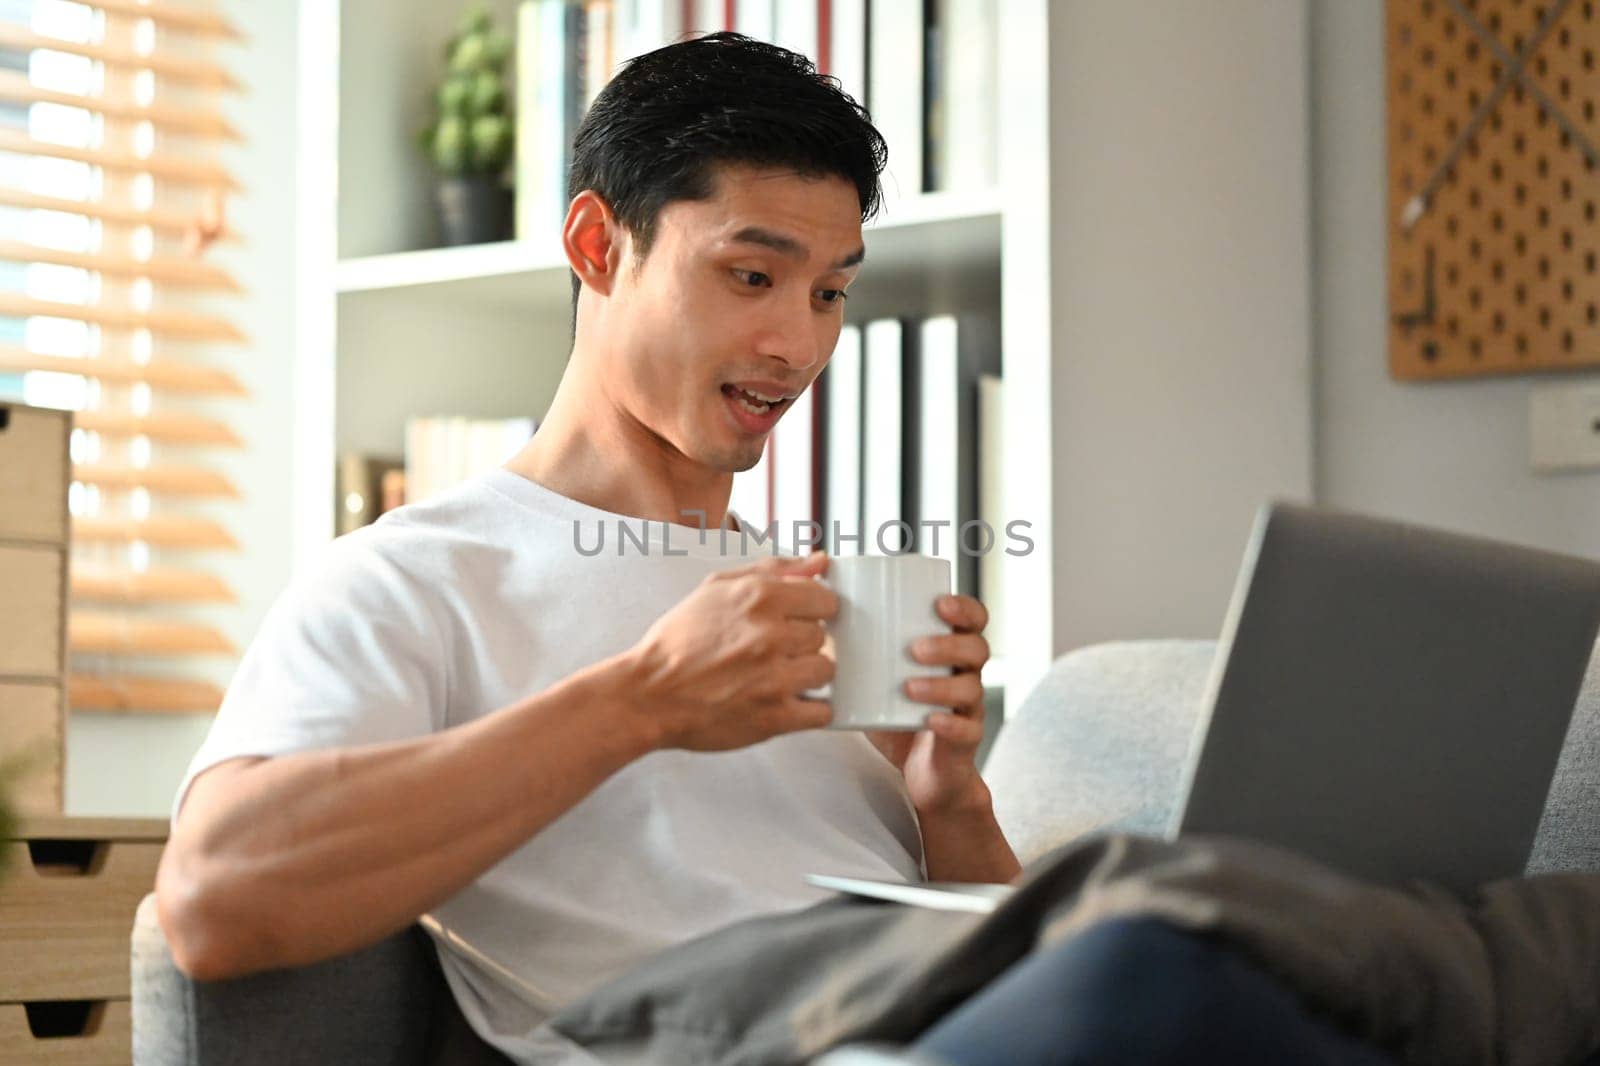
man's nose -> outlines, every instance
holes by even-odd
[[[809,297],[806,305],[798,310],[787,306],[776,312],[766,323],[759,342],[760,355],[778,358],[795,370],[807,369],[819,360],[821,354],[815,328],[815,312],[810,308]]]

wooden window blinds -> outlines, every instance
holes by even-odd
[[[226,417],[246,392],[230,367],[246,339],[228,318],[243,296],[239,284],[204,256],[214,242],[238,242],[224,224],[224,205],[241,190],[218,159],[239,136],[221,113],[227,95],[240,89],[221,62],[240,37],[208,2],[174,0],[0,0],[0,396],[73,411],[68,706],[91,711],[207,712],[219,706],[221,689],[195,677],[200,657],[235,656],[236,648],[205,616],[235,597],[205,562],[238,547],[229,532],[229,509],[239,490],[213,465],[220,450],[243,447]]]

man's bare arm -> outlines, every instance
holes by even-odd
[[[819,653],[823,638],[820,622],[838,609],[835,594],[811,579],[825,560],[774,557],[748,567],[715,573],[665,615],[629,651],[582,669],[548,689],[468,724],[414,740],[219,763],[192,782],[157,874],[157,911],[176,963],[191,978],[214,979],[318,961],[374,943],[446,900],[573,807],[629,762],[659,748],[726,751],[829,722],[832,709],[798,694],[832,679],[832,662]]]
[[[953,881],[999,883],[1013,881],[1021,872],[1021,864],[1001,831],[985,788],[970,806],[930,815],[919,815],[928,877],[932,881]]]
[[[466,725],[414,740],[223,763],[196,777],[185,800],[157,876],[157,910],[178,968],[196,979],[215,979],[319,961],[377,942],[457,892],[601,785],[609,776],[655,746],[645,720],[623,701],[626,663],[608,661],[575,675],[528,699]]]

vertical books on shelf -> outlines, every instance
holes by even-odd
[[[336,477],[336,535],[343,535],[371,523],[383,514],[404,503],[404,463],[402,459],[386,456],[374,456],[353,452],[340,455]]]
[[[1010,511],[1006,495],[1007,458],[1004,451],[1004,382],[998,374],[982,373],[978,380],[977,440],[978,444],[978,513],[995,531],[997,538],[1003,538]],[[994,660],[1002,660],[1007,650],[1004,568],[1004,549],[998,540],[993,549],[978,560],[977,596],[988,609],[990,621],[984,632]]]
[[[458,416],[438,417],[414,417],[407,420],[405,436],[405,499],[407,503],[418,502],[488,471],[511,457],[527,442],[537,427],[533,418],[475,419]]]
[[[892,200],[926,192],[993,187],[997,179],[998,10],[991,0],[879,0],[732,0],[522,0],[517,16],[516,161],[517,239],[554,240],[564,217],[572,141],[585,111],[623,62],[691,34],[730,28],[805,53],[823,73],[836,77],[845,91],[868,109],[890,147],[885,189]]]
[[[844,327],[832,361],[818,380],[819,400],[824,406],[821,476],[822,523],[831,538],[834,522],[851,539],[840,551],[876,553],[907,548],[952,559],[957,591],[979,595],[998,582],[998,552],[1003,551],[1004,523],[998,399],[1002,361],[998,323],[994,315],[971,313],[914,320],[887,319]],[[905,522],[913,535],[907,545],[899,528],[879,536],[880,527]]]
[[[414,417],[406,421],[404,458],[351,452],[340,455],[335,478],[336,535],[343,535],[372,522],[385,513],[407,503],[419,502],[483,473],[511,458],[528,440],[538,425],[533,418],[475,419],[458,416]]]

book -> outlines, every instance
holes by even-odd
[[[404,452],[404,460],[407,488],[407,503],[416,502],[426,498],[430,493],[435,477],[433,468],[435,460],[435,425],[433,419],[411,418],[406,421]]]
[[[573,143],[586,111],[589,97],[587,81],[590,48],[589,23],[585,0],[559,0],[562,7],[561,22],[565,30],[565,46],[561,69],[562,76],[561,101],[563,109],[558,171],[555,175],[557,194],[553,221],[555,232],[559,231],[564,222],[568,207],[567,178],[571,163]]]
[[[945,153],[956,148],[947,140],[944,114],[946,87],[946,56],[943,42],[947,13],[939,0],[926,0],[923,30],[923,69],[921,89],[922,106],[923,190],[942,189],[945,176]]]
[[[566,180],[572,141],[584,111],[587,19],[583,5],[575,0],[523,0],[517,15],[516,154],[515,171],[516,197],[515,232],[517,239],[553,240],[558,234],[567,209]]]
[[[539,207],[549,201],[541,188],[543,122],[538,110],[539,65],[541,50],[539,37],[541,25],[540,0],[522,0],[516,11],[515,38],[516,73],[513,87],[515,136],[513,175],[515,195],[514,208],[514,235],[519,239],[526,239],[538,233]]]
[[[933,168],[936,180],[930,184],[933,189],[989,189],[998,185],[998,8],[987,0],[937,0],[939,25],[940,55],[935,92],[939,100],[937,115],[929,117],[936,157]]]
[[[978,380],[978,452],[977,505],[979,518],[994,529],[995,545],[978,560],[978,576],[977,595],[989,611],[989,622],[985,632],[993,661],[1004,656],[1006,645],[1004,624],[1005,614],[1005,524],[1008,514],[1005,486],[1006,459],[1004,449],[1004,385],[1001,376],[983,373]]]
[[[905,520],[903,495],[904,485],[903,393],[906,334],[903,324],[894,318],[869,322],[863,332],[864,343],[863,428],[862,552],[873,554],[901,551],[904,546],[904,534],[885,527]]]
[[[617,64],[654,50],[679,39],[685,31],[684,18],[686,5],[680,0],[618,0],[617,25],[618,45],[615,59]]]
[[[923,169],[924,124],[923,107],[924,65],[924,30],[923,7],[921,2],[879,3],[869,4],[867,105],[876,126],[887,142],[888,158],[884,180],[886,198],[891,202],[919,195],[925,189]]]
[[[375,521],[379,516],[399,504],[392,491],[392,474],[403,469],[403,459],[387,456],[376,456],[353,452],[340,455],[336,475],[336,535],[342,535]],[[385,480],[390,480],[391,490],[385,493]]]
[[[950,560],[956,592],[974,596],[977,586],[977,559],[958,549],[964,524],[977,520],[976,481],[977,381],[962,359],[958,321],[953,315],[940,315],[921,321],[918,358],[913,368],[915,405],[914,414],[915,521],[918,525],[917,551]],[[966,538],[973,551],[981,545],[981,538],[974,534]]]
[[[818,0],[773,0],[773,43],[810,58],[814,64],[818,61]]]
[[[771,522],[768,468],[771,457],[770,438],[769,446],[764,449],[756,465],[749,469],[735,474],[728,506],[747,524],[765,532]],[[707,515],[707,526],[715,526],[714,516]]]
[[[461,416],[422,416],[409,418],[406,424],[404,465],[407,502],[418,502],[485,472],[508,459],[527,442],[535,430],[537,422],[533,418],[472,419]]]
[[[862,440],[863,352],[860,326],[844,325],[832,356],[817,383],[823,388],[824,423],[823,442],[823,519],[827,543],[832,548],[834,527],[851,536],[858,533],[862,524]]]
[[[774,38],[775,26],[774,0],[735,0],[734,8],[735,14],[733,29],[742,34],[759,40],[772,42]]]
[[[602,89],[610,80],[615,70],[614,39],[615,8],[613,0],[586,0],[585,10],[587,50],[584,59],[584,114],[591,107]]]
[[[795,399],[789,410],[785,412],[773,432],[772,475],[774,490],[771,516],[779,522],[783,543],[793,543],[796,523],[816,520],[813,510],[813,476],[815,448],[813,414],[816,387],[815,382]]]
[[[837,78],[844,92],[861,105],[867,106],[867,0],[831,0],[828,15],[828,69],[824,72]]]
[[[732,28],[726,24],[726,7],[725,0],[686,0],[686,9],[690,22],[683,28],[686,34],[701,35]]]

